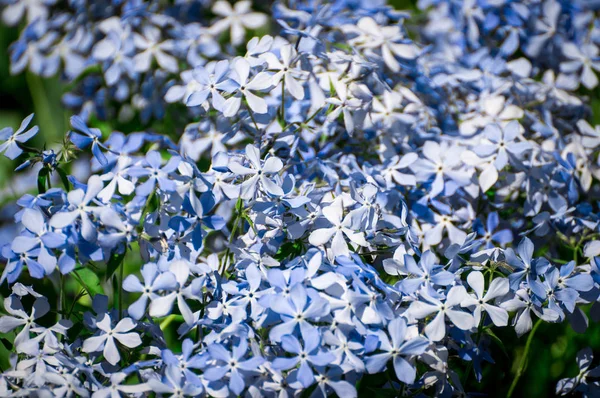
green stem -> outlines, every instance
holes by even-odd
[[[287,129],[293,125],[299,125],[299,131],[302,127],[302,125],[308,125],[323,109],[324,108],[320,108],[314,112],[307,120],[301,123],[297,122],[293,122],[288,124],[284,127],[283,127],[282,131],[286,131]]]
[[[223,257],[222,258],[223,263],[219,267],[219,274],[222,275],[227,271],[226,264],[227,266],[227,260],[229,256],[230,252],[230,248],[233,242],[235,235],[237,231],[238,227],[242,228],[243,224],[239,225],[241,220],[243,220],[244,210],[243,205],[243,201],[239,197],[235,207],[235,212],[236,212],[228,242],[227,248]]]
[[[78,274],[76,270],[74,270],[72,274],[78,282],[86,291],[91,300],[94,296],[87,286]]]
[[[63,307],[64,301],[63,297],[64,289],[64,278],[63,274],[59,272],[59,282],[58,303],[57,305],[58,309],[58,318],[59,322],[62,319],[63,315],[62,315],[64,310]]]
[[[224,255],[222,259],[223,261],[222,265],[220,267],[220,275],[224,275],[227,270],[228,266],[227,261],[229,256],[231,252],[230,247],[233,242],[234,237],[240,223],[240,220],[242,220],[240,213],[237,213],[228,242],[228,246]]]
[[[116,273],[114,273],[112,277],[112,287],[113,303],[113,307],[116,306],[120,299],[119,300],[120,293],[118,289],[118,278]],[[120,309],[119,307],[119,312],[118,317],[119,321],[121,318],[121,314]],[[119,305],[120,306],[120,302]]]
[[[281,114],[282,124],[285,125],[285,82],[283,78],[281,82],[282,83],[281,88]]]
[[[532,341],[536,331],[542,323],[542,319],[538,319],[534,326],[529,335],[526,343],[525,348],[520,361],[519,367],[508,392],[507,398],[511,398],[518,383],[521,377],[525,371],[528,356]]]
[[[123,303],[124,289],[122,288],[124,279],[124,261],[121,261],[121,263],[119,266],[119,283],[120,281],[119,290],[119,319],[121,319],[123,312]]]
[[[87,294],[88,293],[84,290],[86,289],[83,289],[79,291],[79,292],[75,297],[71,304],[69,311],[67,314],[67,318],[68,320],[71,316],[71,315],[73,312],[75,305],[80,298]]]
[[[247,103],[246,101],[244,102],[249,113],[251,119],[257,132],[260,131],[260,130],[254,117],[254,115],[251,109]]]

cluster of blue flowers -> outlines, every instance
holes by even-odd
[[[456,367],[461,366],[481,380],[496,328],[514,328],[517,335],[533,334],[540,322],[568,322],[581,333],[590,322],[581,306],[593,303],[591,314],[598,314],[600,293],[600,126],[592,127],[588,91],[598,86],[600,19],[589,1],[547,0],[420,0],[419,19],[377,1],[278,1],[269,9],[262,2],[123,0],[2,0],[4,24],[25,26],[10,50],[12,73],[27,71],[46,77],[58,74],[68,83],[63,102],[74,113],[63,145],[39,150],[26,144],[38,131],[29,115],[18,130],[0,130],[0,152],[38,174],[37,187],[17,200],[15,237],[2,243],[3,272],[0,281],[11,286],[0,322],[0,333],[14,333],[11,367],[0,374],[0,396],[96,397],[143,396],[149,391],[167,396],[326,396],[355,397],[362,378],[386,372],[384,386],[398,396],[465,396]],[[579,353],[580,375],[557,384],[557,393],[580,392],[594,397],[600,390],[600,370],[591,368],[591,351]],[[46,279],[60,290],[52,303],[36,288]],[[66,298],[66,283],[78,285],[78,296]],[[169,346],[166,333],[176,334],[182,348]],[[85,313],[74,305],[86,298],[91,305]],[[143,266],[133,270],[127,262],[141,257]]]

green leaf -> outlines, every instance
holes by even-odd
[[[331,78],[330,77],[329,82],[330,96],[333,97],[335,97],[337,94],[335,86]],[[334,106],[330,105],[331,108],[334,108],[332,107]]]
[[[297,240],[290,242],[286,242],[281,245],[278,251],[275,255],[274,258],[280,262],[287,258],[291,258],[299,256],[304,250],[304,246],[301,240]]]
[[[486,327],[485,332],[500,348],[504,354],[507,358],[509,357],[504,345],[501,339],[495,335],[495,334],[491,328],[487,328]]]
[[[46,167],[42,167],[44,168],[41,168],[38,174],[37,180],[38,192],[39,193],[41,194],[46,192],[46,184],[49,171]]]
[[[6,349],[10,351],[13,349],[13,345],[12,342],[5,338],[0,338],[0,342]]]
[[[107,272],[105,277],[107,281],[111,278],[114,273],[123,262],[124,259],[126,255],[126,250],[124,250],[123,253],[117,254],[113,254],[110,259],[107,265]]]
[[[12,332],[10,333],[4,333],[0,334],[0,371],[6,370],[10,368],[10,360],[9,362],[10,355],[14,350],[14,346],[11,340],[15,341],[14,340],[14,336]]]
[[[67,174],[62,168],[58,167],[56,170],[60,177],[62,183],[65,188],[66,191],[70,191],[71,190],[71,186],[69,181],[68,178]]]
[[[142,229],[143,228],[145,219],[148,213],[150,213],[157,209],[160,205],[160,201],[156,193],[156,191],[153,191],[148,198],[145,204],[140,218],[139,225]]]

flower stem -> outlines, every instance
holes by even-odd
[[[281,116],[282,124],[285,125],[285,80],[282,79],[281,84]]]
[[[123,301],[124,291],[123,287],[124,275],[124,261],[121,261],[121,263],[119,266],[119,297],[118,295],[119,301],[118,305],[119,313],[119,319],[121,319],[123,315]]]
[[[247,101],[244,102],[244,103],[248,111],[250,117],[252,121],[257,132],[260,130],[254,117],[254,115],[252,110],[247,103]]]
[[[542,323],[542,319],[538,319],[532,329],[529,335],[526,343],[525,348],[520,361],[519,367],[507,394],[507,398],[511,398],[518,383],[525,370],[527,362],[527,359],[533,338],[538,328]]]
[[[58,309],[58,318],[59,322],[63,317],[64,315],[64,311],[63,307],[64,303],[64,298],[63,294],[64,290],[64,284],[63,275],[60,271],[59,274],[59,282],[58,303],[57,305]]]

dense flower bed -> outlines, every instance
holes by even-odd
[[[447,396],[465,394],[459,374],[479,380],[495,346],[503,346],[495,331],[507,327],[529,340],[507,395],[516,396],[531,340],[540,323],[568,322],[581,333],[600,308],[600,233],[598,199],[600,128],[592,126],[590,92],[598,86],[600,23],[590,1],[421,0],[414,16],[376,1],[281,1],[271,5],[261,2],[103,0],[3,0],[2,21],[24,27],[10,50],[11,70],[47,77],[59,74],[65,83],[64,105],[73,113],[63,144],[36,149],[27,143],[39,132],[31,114],[18,129],[0,130],[0,152],[19,163],[14,177],[33,170],[38,185],[17,200],[15,236],[2,243],[2,284],[11,288],[0,322],[0,330],[13,355],[0,377],[0,396],[145,396],[151,392],[172,396],[356,396],[366,382],[384,396]],[[584,348],[578,356],[579,376],[557,382],[557,393],[600,395],[600,369],[592,368],[592,351]]]

